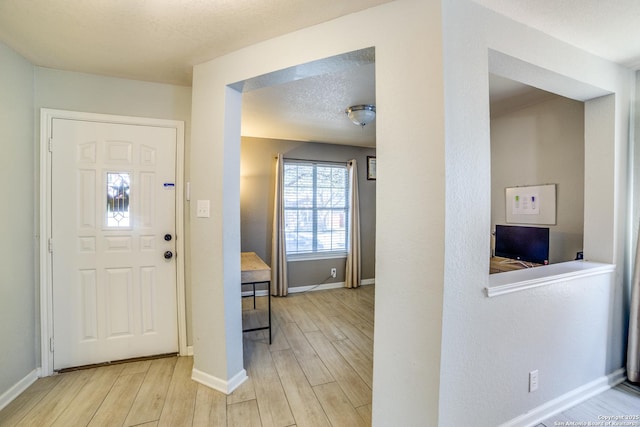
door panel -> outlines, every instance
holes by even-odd
[[[165,242],[164,234],[175,236],[175,190],[176,129],[170,128],[82,121],[55,118],[52,125],[53,147],[51,156],[52,184],[52,274],[54,349],[54,369],[97,363],[178,351],[175,258],[164,259],[165,251],[175,251],[175,238]]]

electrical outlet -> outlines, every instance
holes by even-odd
[[[335,268],[331,268],[331,276],[332,278],[336,278],[337,274],[337,269]]]
[[[534,371],[529,372],[529,392],[533,392],[537,390],[538,388],[538,370],[534,370]]]

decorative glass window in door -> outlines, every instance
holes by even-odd
[[[119,228],[126,227],[130,227],[130,174],[125,172],[108,172],[107,175],[107,226]]]

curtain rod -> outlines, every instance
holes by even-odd
[[[345,165],[350,164],[351,160],[343,162],[337,161],[315,160],[304,159],[294,158],[284,157],[283,155],[283,159],[286,160],[298,162],[317,163],[323,163],[332,164]],[[276,156],[274,156],[274,160],[275,159],[279,158]]]

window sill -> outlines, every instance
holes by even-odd
[[[489,275],[489,286],[485,288],[488,297],[492,297],[533,288],[585,277],[608,274],[615,271],[615,265],[586,261],[572,261],[568,262],[532,268]]]
[[[332,259],[347,258],[347,252],[332,252],[330,253],[315,253],[303,254],[287,255],[287,262],[310,261],[317,260]]]

